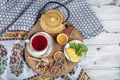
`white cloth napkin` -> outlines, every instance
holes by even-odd
[[[1,77],[5,80],[20,80],[34,76],[36,73],[31,70],[31,68],[29,68],[25,61],[23,57],[24,51],[25,44],[24,46],[25,41],[23,40],[3,40],[5,41],[0,41],[0,73]]]
[[[28,66],[24,59],[23,55],[24,53],[25,44],[25,40],[3,40],[1,41],[0,42],[0,73],[1,77],[5,80],[30,80],[37,75],[34,71],[31,71],[33,70],[29,67]],[[50,80],[67,80],[65,79],[75,80],[79,79],[80,75],[82,69],[80,65],[77,65],[72,72],[71,72],[67,74],[63,77],[60,77],[52,79]]]

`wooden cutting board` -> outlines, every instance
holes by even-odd
[[[32,70],[39,74],[41,75],[39,76],[48,77],[52,77],[50,78],[54,77],[58,77],[64,75],[72,70],[72,69],[78,64],[70,61],[69,61],[65,58],[66,59],[66,63],[63,70],[60,72],[60,74],[47,73],[47,74],[41,72],[37,70],[35,66],[36,66],[37,62],[37,61],[31,59],[28,57],[32,57],[31,56],[25,47],[25,59],[30,68],[32,68]],[[66,29],[62,31],[62,33],[66,33],[68,35],[69,41],[75,39],[73,40],[78,40],[82,41],[83,39],[79,32],[78,32],[76,28],[72,27],[72,25],[70,25],[70,24],[66,22],[67,23],[63,23],[67,26]],[[63,53],[64,45],[61,45],[57,44],[56,40],[56,36],[60,33],[56,34],[49,34],[53,37],[54,41],[54,46],[52,51],[47,57],[47,58],[51,58],[53,62],[53,65],[55,61],[53,57],[55,52],[60,51],[62,51]],[[43,31],[40,26],[39,21],[29,30],[27,38],[28,38],[33,34],[36,32],[41,31]]]

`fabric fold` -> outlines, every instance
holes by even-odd
[[[6,5],[7,8],[5,9],[9,9],[9,10],[5,12],[6,11],[1,11],[0,14],[0,27],[1,25],[0,31],[2,31],[7,27],[9,27],[8,31],[9,30],[24,30],[28,31],[34,24],[40,12],[40,11],[45,3],[49,2],[50,1],[56,1],[62,4],[63,4],[69,9],[70,13],[70,17],[68,21],[75,26],[78,30],[82,34],[84,39],[88,39],[92,37],[94,37],[104,31],[104,29],[100,22],[95,15],[91,9],[89,5],[86,1],[87,0],[66,0],[62,1],[54,0],[35,0],[37,1],[30,0],[16,1],[12,0],[14,1],[9,1],[9,6]],[[65,17],[67,16],[66,11],[66,10],[59,6],[59,7],[52,4],[51,5],[47,5],[49,6],[45,9],[48,9],[58,7],[57,9],[61,10],[64,14],[65,12]],[[15,1],[15,5],[14,3]],[[13,6],[14,4],[14,8]]]

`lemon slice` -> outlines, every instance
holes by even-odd
[[[66,48],[66,50],[65,48],[66,52],[68,55],[71,61],[76,62],[80,61],[79,60],[79,56],[78,56],[73,48]]]

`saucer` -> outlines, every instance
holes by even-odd
[[[48,37],[50,41],[48,45],[48,50],[47,48],[46,52],[42,53],[44,52],[39,52],[33,51],[28,43],[27,42],[27,46],[26,47],[30,55],[37,58],[46,57],[47,56],[52,52],[54,44],[52,37],[47,34],[46,34]]]

